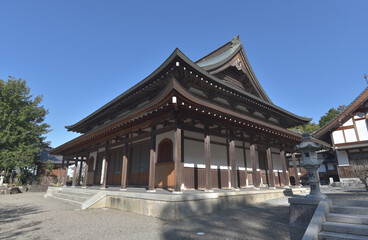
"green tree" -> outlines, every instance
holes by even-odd
[[[308,133],[312,133],[318,130],[320,127],[319,125],[313,122],[311,123],[309,123],[294,127],[290,128],[290,130],[297,129],[302,133],[306,132]]]
[[[42,96],[33,97],[30,93],[30,88],[26,86],[26,81],[14,78],[9,76],[7,81],[0,79],[0,164],[0,168],[4,169],[7,173],[16,168],[23,168],[33,166],[36,157],[44,146],[44,134],[50,131],[48,124],[44,123],[45,117],[48,112],[44,107],[39,105],[42,101]]]
[[[319,126],[322,127],[332,120],[334,118],[346,110],[347,107],[344,105],[340,105],[337,109],[333,108],[332,108],[320,118],[319,122]]]

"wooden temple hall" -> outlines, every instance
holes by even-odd
[[[249,186],[266,186],[271,187],[289,185],[289,173],[285,155],[293,152],[294,147],[301,142],[301,134],[286,129],[306,123],[311,119],[298,116],[273,104],[258,81],[249,63],[239,37],[235,37],[230,41],[194,63],[177,48],[162,65],[146,78],[125,92],[75,124],[65,127],[70,131],[81,133],[82,135],[52,150],[52,154],[63,155],[63,165],[77,160],[84,162],[83,186],[100,185],[102,189],[108,186],[121,186],[122,191],[130,186],[147,187],[148,191],[153,191],[157,188],[172,189],[174,193],[180,192],[184,189],[202,189],[210,191],[217,188],[228,189],[236,189]],[[66,177],[62,177],[61,182],[66,185]]]

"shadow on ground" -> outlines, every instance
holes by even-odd
[[[218,213],[208,215],[192,217],[168,223],[163,226],[162,233],[162,238],[165,239],[290,239],[297,240],[301,239],[304,232],[296,229],[289,229],[289,205],[273,205],[266,203],[256,205],[243,208],[228,210],[223,210]],[[203,233],[203,235],[199,235],[196,233]]]
[[[29,232],[41,229],[37,226],[41,225],[41,221],[33,221],[30,223],[21,224],[21,223],[24,217],[42,212],[38,207],[30,206],[26,206],[20,207],[9,205],[3,205],[0,210],[0,239],[14,239],[18,238],[23,235],[29,234]],[[16,222],[20,224],[16,224],[16,227],[11,227],[10,225]]]

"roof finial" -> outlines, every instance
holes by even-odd
[[[368,78],[367,74],[364,73],[364,77],[368,85]]]
[[[240,35],[237,35],[236,37],[235,35],[231,41],[231,47],[235,47],[233,46],[237,45],[241,44],[240,37]]]

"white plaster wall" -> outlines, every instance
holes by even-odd
[[[276,148],[271,148],[271,151],[276,153],[280,153],[280,150]]]
[[[204,134],[194,132],[188,131],[184,131],[184,136],[189,137],[190,137],[202,140],[204,139]],[[213,138],[211,135],[211,140],[213,140]]]
[[[349,162],[347,152],[342,150],[336,150],[336,154],[338,161],[339,166],[349,166]]]
[[[246,156],[247,168],[252,168],[252,164],[250,156],[250,150],[248,149],[246,149]]]
[[[332,133],[334,142],[335,144],[344,143],[345,143],[342,130],[337,130],[339,131],[335,131]]]
[[[346,141],[349,142],[356,142],[357,140],[356,133],[355,135],[355,130],[353,129],[346,129],[344,130]]]
[[[184,142],[184,159],[185,163],[189,163],[199,165],[203,165],[205,164],[204,155],[204,144],[199,142],[185,139]],[[213,145],[212,144],[211,147],[211,151],[213,147]],[[205,167],[203,166],[197,166],[200,167]]]
[[[211,144],[211,163],[212,167],[215,166],[220,166],[220,168],[225,169],[227,168],[227,151],[226,146],[223,145]]]
[[[226,139],[224,138],[219,137],[215,136],[211,136],[211,141],[219,142],[222,143],[226,144]]]
[[[278,170],[282,171],[282,167],[281,158],[279,154],[272,154],[272,157],[274,170]]]
[[[243,149],[241,148],[236,148],[235,151],[236,164],[237,168],[241,168],[239,169],[244,170],[245,165],[244,162],[244,158]]]
[[[343,125],[344,126],[352,126],[353,124],[352,118],[350,118],[350,119],[346,121]]]
[[[365,120],[357,120],[356,123],[356,125],[360,141],[368,140],[368,134],[367,121]]]

